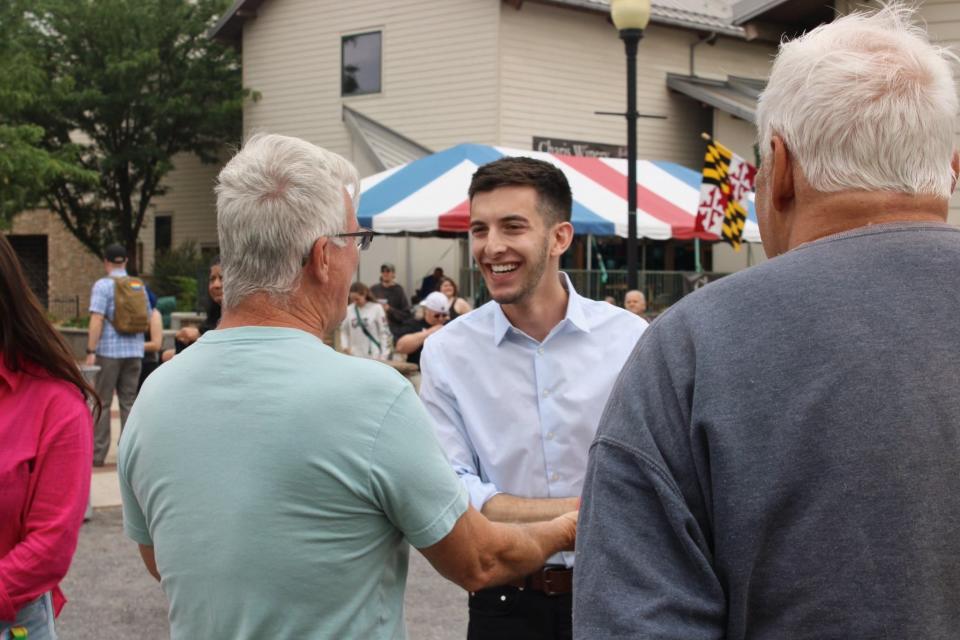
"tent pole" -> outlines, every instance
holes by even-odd
[[[645,236],[642,241],[641,250],[641,258],[640,269],[642,278],[638,284],[645,297],[652,297],[648,295],[646,270],[647,260],[647,247],[648,241]]]
[[[585,294],[587,298],[592,298],[591,292],[592,290],[592,261],[593,235],[588,233],[587,240],[587,246],[586,255],[587,269],[586,290]]]
[[[415,291],[414,286],[414,282],[412,270],[413,269],[411,247],[411,237],[409,233],[406,233],[406,243],[405,241],[406,249],[406,285],[407,283],[406,292],[410,292]],[[413,295],[409,293],[406,295]]]
[[[695,262],[695,269],[698,274],[702,273],[703,271],[701,263],[701,253],[700,238],[696,236],[694,240]]]

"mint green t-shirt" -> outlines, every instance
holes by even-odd
[[[467,508],[467,496],[434,437],[431,423],[409,382],[383,363],[339,354],[305,331],[270,327],[245,327],[207,332],[199,341],[154,372],[141,390],[123,433],[118,463],[126,534],[139,544],[152,545],[169,606],[172,639],[349,638],[404,638],[403,600],[410,544],[422,549],[444,538]]]

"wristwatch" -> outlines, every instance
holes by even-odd
[[[96,349],[92,349],[88,348],[87,347],[86,352],[89,356],[90,355],[96,354]]]

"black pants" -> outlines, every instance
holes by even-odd
[[[469,598],[469,622],[467,640],[570,640],[572,636],[572,594],[554,595],[548,596],[541,592],[507,586],[487,589],[472,593]]]

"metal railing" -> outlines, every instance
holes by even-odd
[[[59,319],[75,319],[80,317],[81,313],[80,300],[80,295],[75,296],[70,296],[53,298],[49,299],[47,307],[49,314]]]
[[[640,271],[638,275],[639,289],[645,294],[650,312],[660,312],[679,300],[685,295],[706,284],[724,277],[727,273],[680,271]],[[576,290],[585,297],[601,300],[608,296],[614,298],[617,305],[622,305],[624,296],[627,290],[627,270],[609,270],[605,273],[595,271],[563,269],[569,276]],[[489,300],[489,295],[484,285],[482,276],[477,269],[466,269],[461,271],[460,286],[461,295],[469,299],[471,290],[475,301],[478,306]]]

